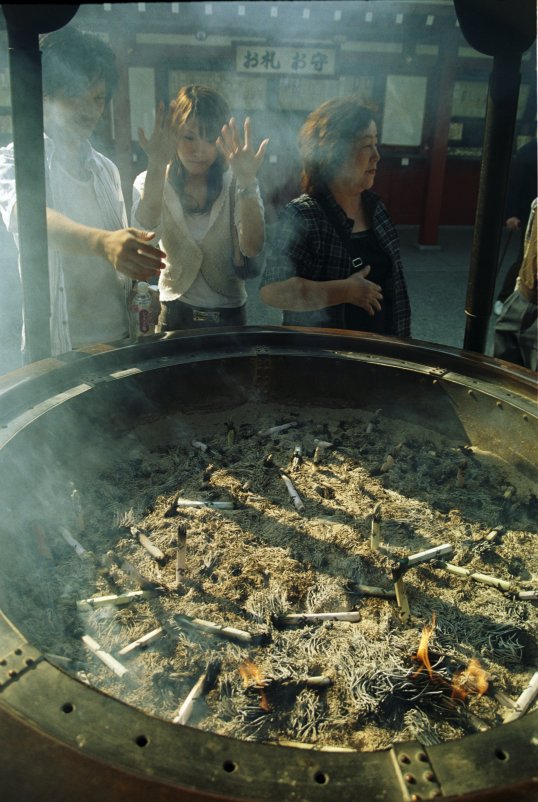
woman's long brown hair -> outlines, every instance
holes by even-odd
[[[230,110],[227,102],[221,95],[211,88],[201,85],[188,85],[180,89],[175,100],[175,123],[178,127],[190,120],[195,120],[198,125],[200,136],[210,142],[214,143],[220,134],[222,126],[228,123],[230,118]],[[207,179],[207,192],[205,205],[201,208],[185,190],[187,174],[177,154],[171,162],[168,179],[177,193],[184,208],[191,213],[204,213],[210,210],[214,202],[222,190],[222,178],[227,166],[224,158],[219,151],[215,161],[209,169]]]

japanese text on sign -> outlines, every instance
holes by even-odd
[[[236,71],[241,72],[271,74],[320,75],[334,75],[335,69],[334,51],[326,48],[305,48],[241,46],[236,49]]]

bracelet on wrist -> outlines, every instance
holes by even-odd
[[[237,192],[240,197],[256,197],[258,193],[258,183],[257,179],[255,179],[244,187],[237,186]]]

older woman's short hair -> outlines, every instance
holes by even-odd
[[[302,162],[302,171],[301,182],[303,191],[312,195],[324,190],[350,155],[352,145],[375,118],[375,108],[356,96],[329,99],[309,114],[299,133],[298,143]]]

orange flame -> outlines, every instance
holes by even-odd
[[[432,620],[431,624],[426,624],[423,629],[418,649],[415,658],[423,664],[414,675],[416,676],[421,672],[423,667],[425,667],[431,679],[433,675],[433,670],[429,659],[428,648],[430,639],[435,627],[435,612],[432,616]]]
[[[476,658],[471,658],[467,667],[453,677],[452,698],[456,698],[465,699],[468,694],[475,693],[479,699],[488,689],[489,685],[486,672],[481,666],[479,662]]]
[[[476,658],[471,658],[466,668],[454,675],[451,685],[451,699],[465,700],[469,694],[476,694],[479,699],[488,689],[489,685],[486,672]],[[431,623],[424,626],[415,659],[423,663],[414,674],[415,677],[419,675],[423,668],[427,670],[430,678],[434,679],[434,672],[430,662],[428,650],[430,640],[435,627],[435,614],[433,614]],[[442,676],[435,676],[436,680],[442,683],[446,682]]]
[[[266,681],[262,671],[259,668],[252,660],[246,660],[240,665],[239,670],[245,687],[254,686],[259,690],[260,698],[260,707],[267,712],[271,709],[265,693],[264,688]]]

